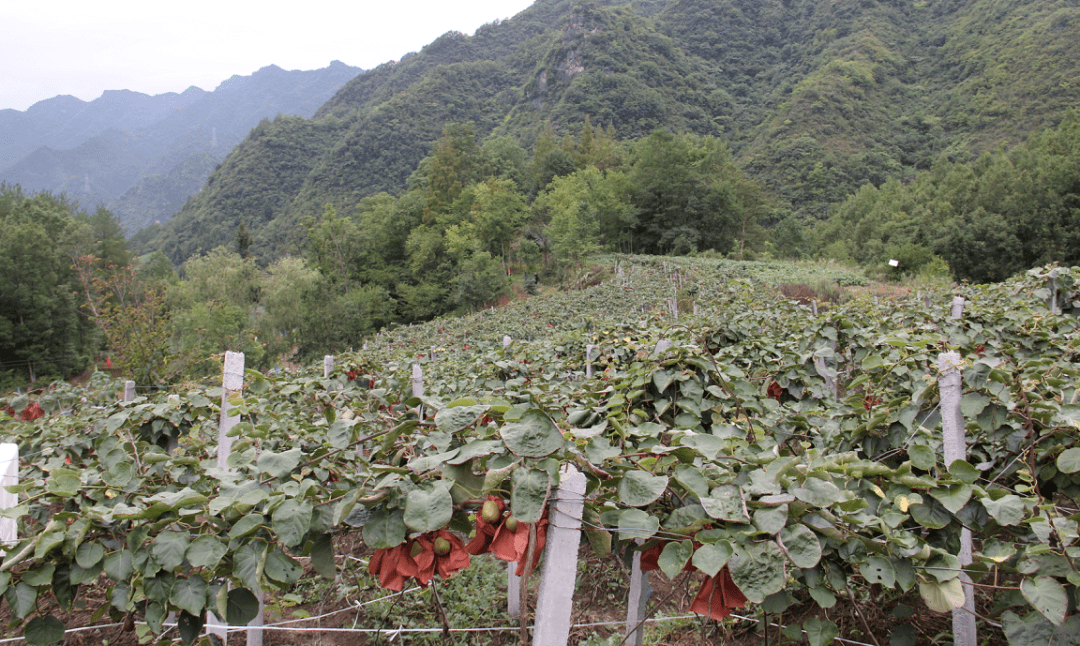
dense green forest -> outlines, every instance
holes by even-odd
[[[878,187],[890,179],[909,183],[943,156],[952,163],[968,163],[1003,144],[1009,148],[1060,122],[1065,110],[1080,103],[1080,6],[1073,0],[1034,3],[1011,0],[873,0],[823,3],[810,0],[701,0],[607,1],[541,0],[511,19],[486,25],[470,36],[449,32],[420,51],[357,76],[308,120],[284,118],[265,122],[216,170],[207,186],[171,220],[136,237],[139,250],[162,249],[175,264],[228,242],[242,220],[251,230],[254,252],[263,264],[300,249],[299,221],[320,215],[328,202],[342,214],[353,210],[361,199],[384,192],[397,196],[409,189],[409,178],[450,123],[471,124],[478,142],[505,136],[533,155],[542,133],[550,128],[556,138],[578,135],[586,120],[628,145],[657,131],[717,137],[728,145],[732,159],[770,197],[762,226],[804,229],[829,217],[831,207],[866,184]],[[532,197],[545,186],[522,186]]]

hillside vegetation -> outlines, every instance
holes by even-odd
[[[768,230],[803,230],[828,217],[830,208],[866,184],[877,187],[892,179],[908,183],[940,159],[963,164],[1000,145],[1010,147],[1059,123],[1067,107],[1077,105],[1080,91],[1071,79],[1080,76],[1080,7],[1068,0],[1030,4],[1015,0],[867,0],[863,2],[677,0],[627,3],[542,0],[509,20],[486,25],[470,36],[449,32],[417,53],[356,76],[309,120],[271,124],[253,133],[242,149],[216,172],[211,184],[170,222],[139,237],[143,249],[163,248],[175,264],[229,241],[242,220],[248,224],[263,263],[295,248],[284,234],[305,217],[317,217],[329,203],[341,214],[352,213],[361,199],[383,192],[396,196],[409,187],[408,179],[449,124],[471,124],[478,143],[505,136],[534,157],[543,132],[577,136],[586,121],[627,145],[658,130],[718,137],[728,145],[734,162],[763,187],[770,204],[759,220]],[[533,159],[550,171],[517,186],[530,198],[573,167],[556,159]],[[249,166],[272,181],[276,197],[267,209],[264,195],[249,184]],[[298,147],[309,153],[304,159],[285,158],[281,151]],[[783,243],[778,253],[806,252],[806,245]],[[303,142],[321,141],[316,151]]]

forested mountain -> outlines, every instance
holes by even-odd
[[[147,95],[129,91],[111,91],[88,103],[67,95],[40,102],[24,112],[0,110],[0,181],[19,185],[26,191],[46,191],[61,193],[85,206],[108,205],[129,233],[156,220],[165,220],[181,207],[187,197],[199,191],[211,169],[244,139],[260,119],[281,114],[309,117],[330,97],[361,70],[336,61],[326,68],[312,71],[287,71],[275,66],[266,67],[251,75],[230,77],[211,93],[193,87],[181,94]]]
[[[865,184],[879,185],[891,178],[909,181],[943,154],[956,163],[969,160],[1001,143],[1012,145],[1058,122],[1065,108],[1080,102],[1080,7],[1075,0],[871,0],[831,2],[812,0],[667,0],[611,1],[541,0],[512,19],[483,26],[472,37],[451,31],[417,53],[361,74],[346,85],[310,119],[280,119],[263,123],[220,167],[207,186],[165,227],[142,235],[147,247],[162,248],[175,263],[231,241],[241,221],[251,228],[257,253],[268,259],[298,243],[300,218],[320,214],[327,203],[351,213],[360,199],[383,191],[397,194],[448,123],[471,123],[478,140],[505,135],[530,151],[547,123],[556,136],[578,133],[586,117],[626,143],[658,129],[718,136],[729,144],[735,160],[775,198],[765,226],[787,221],[803,225],[826,218],[830,207]],[[534,196],[543,186],[524,187]]]

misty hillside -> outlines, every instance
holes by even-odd
[[[24,111],[0,110],[0,181],[21,185],[24,190],[63,193],[89,209],[101,203],[113,210],[129,233],[156,220],[166,220],[201,188],[210,171],[263,119],[281,114],[309,117],[330,97],[361,70],[336,61],[326,68],[312,71],[286,71],[272,64],[249,76],[233,76],[210,93],[193,87],[182,93],[152,96],[130,91],[110,91],[88,103],[67,95],[43,101]]]

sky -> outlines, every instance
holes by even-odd
[[[325,68],[335,59],[366,70],[418,50],[449,30],[471,35],[483,24],[512,17],[532,4],[533,0],[309,0],[275,3],[264,0],[193,0],[158,2],[151,0],[0,0],[0,109],[24,110],[40,100],[67,94],[89,102],[108,90],[126,89],[153,95],[182,91],[193,85],[210,92],[232,75],[249,75],[271,63],[289,71]]]

